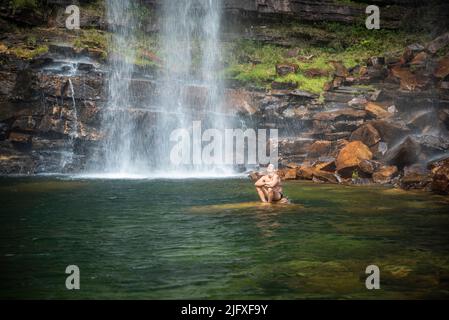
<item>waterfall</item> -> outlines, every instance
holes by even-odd
[[[170,151],[173,144],[169,135],[177,128],[192,130],[193,121],[201,121],[203,130],[208,128],[221,129],[225,128],[227,121],[222,111],[223,86],[218,75],[220,69],[220,57],[219,36],[221,0],[201,0],[161,1],[160,15],[161,27],[159,40],[162,64],[156,79],[157,85],[157,109],[155,113],[150,101],[137,101],[132,94],[135,53],[132,46],[135,42],[134,32],[138,27],[133,12],[133,2],[129,0],[107,0],[107,12],[108,22],[113,35],[109,53],[108,102],[103,117],[103,128],[106,133],[104,148],[105,162],[102,170],[114,175],[158,175],[207,174],[224,173],[225,168],[218,165],[208,166],[190,164],[181,166],[170,163]],[[201,149],[193,148],[193,152],[201,153]],[[193,154],[192,157],[201,157],[201,154]],[[192,148],[189,141],[187,148]]]
[[[155,153],[159,156],[157,161],[159,165],[157,169],[164,171],[172,171],[182,174],[222,173],[227,169],[221,166],[189,165],[175,166],[168,159],[171,145],[169,139],[170,131],[176,128],[183,128],[192,130],[192,123],[196,120],[201,120],[203,129],[211,128],[222,129],[226,126],[226,118],[223,114],[222,109],[223,86],[218,73],[220,69],[220,56],[221,52],[219,39],[221,0],[185,0],[183,1],[164,1],[162,5],[163,24],[160,36],[164,64],[159,83],[160,100],[159,105],[165,110],[176,111],[175,115],[162,114],[158,120],[156,135],[160,138],[156,144]],[[200,150],[187,145],[183,147],[192,149],[192,158],[201,158]]]
[[[107,84],[107,90],[108,100],[107,107],[103,115],[102,126],[106,133],[106,138],[104,142],[105,160],[104,169],[109,172],[120,173],[129,171],[133,164],[133,156],[135,152],[132,147],[132,142],[135,131],[135,127],[134,120],[131,116],[129,110],[132,106],[132,97],[130,93],[131,81],[134,69],[134,61],[135,53],[133,48],[135,25],[135,19],[133,15],[132,2],[128,0],[106,0],[107,13],[107,17],[109,28],[112,33],[112,37],[109,50],[109,74]]]

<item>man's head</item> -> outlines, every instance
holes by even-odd
[[[269,164],[267,167],[267,172],[268,176],[273,176],[275,172],[275,168],[273,164]]]

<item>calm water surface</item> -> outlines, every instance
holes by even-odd
[[[195,299],[216,298],[231,299],[366,298],[370,299],[449,298],[449,198],[422,193],[407,192],[379,187],[348,187],[296,182],[286,183],[284,190],[294,204],[265,206],[256,203],[257,197],[248,179],[162,180],[90,180],[50,177],[0,178],[0,298],[46,298],[79,299],[90,298]],[[70,291],[65,288],[65,267],[72,264],[79,266],[81,273],[81,290]],[[381,290],[365,289],[365,268],[372,263],[380,267],[381,273]]]

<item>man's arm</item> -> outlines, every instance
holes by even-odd
[[[255,186],[257,187],[261,187],[265,186],[266,182],[266,177],[264,176],[263,175],[260,179],[255,182]]]

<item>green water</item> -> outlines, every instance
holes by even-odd
[[[231,299],[366,298],[370,299],[449,298],[449,198],[422,193],[415,193],[377,187],[348,187],[296,182],[285,183],[285,192],[296,205],[286,206],[264,206],[246,203],[258,200],[248,179],[195,180],[89,180],[48,177],[32,178],[0,178],[0,298],[59,298],[68,299],[103,298],[182,299],[187,298],[204,299],[208,298]],[[65,267],[74,264],[81,270],[81,289],[69,291],[65,287]],[[381,290],[366,290],[365,285],[365,268],[372,263],[380,268]]]

